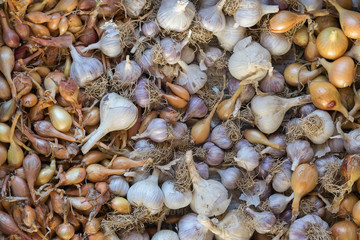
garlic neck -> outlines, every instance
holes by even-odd
[[[187,73],[185,72],[187,72],[189,67],[188,66],[184,61],[180,60],[178,63],[183,70],[183,72]]]
[[[193,159],[192,151],[187,151],[185,155],[185,161],[187,164],[192,181],[194,189],[202,181],[204,181],[200,176],[195,166]]]
[[[178,0],[175,7],[174,11],[177,12],[182,13],[180,12],[185,12],[186,8],[189,3],[189,0]]]
[[[224,5],[226,2],[226,0],[220,0],[220,2],[218,2],[216,6],[219,11],[221,11],[223,9]]]
[[[216,235],[221,236],[223,232],[220,228],[213,223],[209,218],[203,215],[198,215],[197,218],[199,222],[212,232]]]
[[[284,100],[286,101],[286,109],[291,109],[289,108],[293,107],[306,104],[312,102],[311,99],[310,95],[305,95],[301,96],[293,98],[288,99]]]

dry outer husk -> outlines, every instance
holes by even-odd
[[[325,229],[318,224],[316,223],[308,223],[308,226],[306,230],[307,239],[310,240],[331,240],[331,232]]]
[[[307,136],[317,136],[323,133],[324,131],[324,125],[322,120],[321,119],[318,115],[314,115],[300,120],[300,126],[303,131],[306,135]]]
[[[190,191],[192,183],[188,168],[186,163],[183,158],[181,160],[178,164],[175,174],[175,190],[178,191],[182,192],[186,192]]]
[[[108,213],[102,221],[101,224],[103,228],[108,228],[114,232],[120,230],[131,231],[133,230],[140,233],[145,231],[145,224],[157,223],[164,220],[166,215],[169,213],[169,208],[164,207],[161,212],[155,215],[150,214],[149,210],[143,207],[134,207],[131,214],[121,214],[114,212]]]
[[[109,79],[105,76],[107,75],[103,75],[86,85],[84,89],[85,89],[85,93],[90,97],[94,98],[98,100],[101,100],[102,97],[109,92],[108,89]]]

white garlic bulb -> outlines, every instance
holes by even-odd
[[[267,32],[261,32],[260,37],[260,44],[264,47],[274,56],[280,56],[286,54],[290,49],[292,45],[292,41],[287,38],[284,34]]]
[[[121,234],[121,240],[150,240],[150,238],[148,234],[146,232],[142,234],[138,233],[134,231],[129,231],[131,232],[125,232]]]
[[[134,103],[128,99],[121,96],[113,92],[109,93],[103,97],[100,103],[100,123],[99,127],[88,136],[89,137],[86,143],[82,146],[81,151],[85,154],[104,136],[108,133],[114,131],[127,130],[132,127],[135,123],[138,117],[138,110]]]
[[[236,22],[239,26],[246,27],[251,27],[258,23],[262,17],[262,16],[266,14],[278,12],[279,10],[279,6],[277,5],[268,5],[262,4],[260,0],[242,0],[239,5],[239,7],[234,16],[234,18]]]
[[[225,16],[222,11],[222,9],[226,1],[227,0],[220,0],[216,5],[203,8],[200,9],[197,14],[197,18],[200,22],[204,29],[205,29],[211,32],[215,32],[222,31],[225,27],[226,23]]]
[[[152,174],[147,179],[137,182],[129,188],[127,195],[128,200],[132,206],[136,206],[138,207],[143,206],[149,210],[151,214],[159,213],[162,209],[164,202],[164,197],[163,193],[158,185],[158,171],[159,170],[155,169]]]
[[[149,22],[143,23],[141,29],[144,35],[148,37],[154,37],[158,34],[160,30],[158,25],[154,22],[153,21]]]
[[[263,47],[258,43],[252,40],[251,36],[250,36],[241,40],[236,44],[234,48],[234,52],[229,60],[228,67],[230,72],[232,76],[239,80],[245,80],[259,81],[263,79],[266,75],[268,71],[272,67],[271,60],[271,56],[268,50]]]
[[[135,61],[131,60],[130,59],[128,54],[125,61],[123,61],[116,66],[114,75],[113,78],[121,84],[119,85],[130,86],[136,83],[136,82],[140,77],[142,73],[142,71],[140,67]]]
[[[194,4],[188,0],[162,0],[161,5],[157,13],[157,20],[162,28],[166,30],[170,30],[178,32],[183,32],[189,28],[194,17],[196,12]]]
[[[111,177],[109,180],[109,188],[110,192],[116,195],[124,197],[127,193],[129,188],[129,185],[127,181],[121,176],[114,176],[116,177]]]
[[[180,240],[212,240],[214,235],[214,234],[198,221],[197,216],[197,215],[193,213],[189,213],[191,214],[184,215],[180,220],[178,224],[178,233]]]
[[[240,167],[248,171],[252,171],[257,167],[259,166],[260,159],[260,155],[255,149],[253,146],[241,146],[237,153],[237,155],[234,159],[239,167]]]
[[[254,229],[248,227],[248,221],[243,214],[238,213],[236,210],[231,210],[233,211],[228,212],[224,218],[220,222],[216,219],[209,219],[208,217],[200,215],[198,217],[199,222],[205,226],[214,233],[217,240],[249,240],[254,233]]]
[[[152,237],[152,240],[179,240],[178,234],[176,232],[169,230],[162,230],[158,232]]]
[[[311,113],[301,120],[301,125],[300,125],[304,132],[306,136],[309,140],[315,144],[322,144],[324,143],[334,134],[335,130],[335,125],[330,115],[327,111],[319,110],[315,110],[315,111]],[[314,123],[314,121],[316,123],[316,127]]]
[[[204,215],[209,217],[212,216],[219,215],[225,212],[231,201],[231,197],[228,199],[228,192],[224,186],[219,182],[211,179],[207,180],[202,179],[196,169],[194,162],[193,163],[192,151],[188,151],[185,156],[185,160],[188,166],[193,185],[193,195],[192,200],[190,206],[193,211],[199,214]]]
[[[147,1],[145,0],[124,0],[123,4],[124,4],[126,10],[126,14],[130,16],[131,17],[138,17],[140,14]]]
[[[266,181],[262,180],[255,179],[252,187],[246,190],[241,194],[239,199],[242,200],[246,201],[246,205],[249,206],[254,205],[255,207],[259,205],[261,199],[267,198],[271,190],[270,186],[269,185]]]
[[[102,75],[104,71],[102,63],[97,59],[95,58],[89,57],[85,57],[81,56],[73,46],[71,46],[71,51],[70,51],[73,61],[71,65],[70,72],[70,77],[74,79],[80,87],[83,87],[89,83]]]
[[[250,208],[246,208],[247,213],[253,218],[254,227],[257,232],[261,234],[265,234],[270,232],[273,228],[276,222],[276,218],[274,214],[273,213],[269,211],[257,212]]]
[[[187,90],[188,90],[190,94],[194,94],[199,90],[206,84],[207,78],[207,74],[201,71],[199,66],[195,64],[188,65],[184,62],[180,60],[178,63],[181,66],[182,70],[179,75],[175,81],[175,83],[183,87]]]
[[[294,221],[291,225],[289,230],[289,234],[288,236],[289,240],[307,240],[308,238],[308,231],[307,233],[308,228],[312,225],[313,226],[318,227],[326,231],[329,231],[329,228],[328,223],[323,220],[318,216],[313,214],[309,214],[305,216]],[[330,235],[329,238],[330,240]]]
[[[82,49],[83,53],[89,50],[96,49],[100,49],[106,56],[111,57],[115,57],[119,56],[122,52],[122,48],[120,40],[120,32],[117,25],[114,22],[110,21],[105,23],[105,24],[101,26],[101,29],[105,30],[100,39],[97,43],[89,44],[86,48]]]
[[[213,33],[217,38],[222,48],[228,51],[232,51],[237,42],[238,42],[246,36],[246,28],[239,26],[235,26],[235,21],[233,17],[227,16],[226,19],[226,24],[223,30],[219,31]]]
[[[183,192],[182,192],[175,190],[175,185],[174,181],[169,180],[163,183],[161,188],[163,192],[164,196],[164,200],[165,206],[166,206],[170,209],[179,209],[188,206],[191,202],[192,198],[192,194],[191,191]]]

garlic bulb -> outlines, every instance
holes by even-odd
[[[143,133],[137,135],[132,137],[133,141],[134,140],[145,138],[149,138],[153,141],[158,143],[166,141],[168,138],[168,133],[167,124],[165,120],[161,118],[156,118],[152,119],[147,128]]]
[[[139,79],[135,89],[133,98],[136,104],[143,108],[149,108],[151,104],[150,97],[148,89],[149,79],[144,77],[143,77]]]
[[[283,212],[286,208],[289,202],[293,199],[294,195],[294,193],[291,194],[291,195],[287,197],[287,196],[280,194],[274,194],[269,197],[269,207],[271,211],[275,214],[279,214]]]
[[[338,165],[340,167],[342,162],[339,158],[332,154],[331,155],[327,155],[323,157],[317,159],[314,163],[316,167],[318,173],[318,177],[321,178],[325,175],[328,169],[328,166],[334,165]]]
[[[114,177],[110,177],[109,182],[109,188],[110,192],[116,195],[124,197],[127,193],[129,188],[129,183],[121,176],[116,176]]]
[[[227,129],[226,127],[222,125],[217,125],[212,131],[210,137],[210,141],[214,143],[219,147],[226,150],[231,148],[233,144],[232,140],[229,138],[229,134]]]
[[[260,157],[259,153],[255,150],[253,146],[241,146],[237,153],[237,156],[233,159],[237,162],[238,166],[248,171],[253,171],[259,165]]]
[[[142,24],[142,28],[141,29],[144,35],[148,37],[154,37],[158,34],[160,30],[157,24],[156,23],[151,21],[152,22],[147,22]]]
[[[156,18],[161,27],[166,30],[170,30],[178,32],[183,32],[189,28],[195,15],[195,7],[193,3],[188,0],[162,0],[161,5],[157,13],[157,17]]]
[[[222,31],[225,27],[226,23],[225,16],[222,11],[222,9],[226,1],[227,0],[220,0],[216,5],[203,8],[200,9],[197,14],[197,18],[200,22],[204,29],[205,29],[211,32],[215,32]]]
[[[158,174],[159,174],[156,168],[151,175],[147,179],[137,182],[130,187],[127,194],[127,198],[131,205],[134,206],[139,207],[143,206],[149,210],[152,215],[158,213],[162,210],[164,203],[164,195],[161,189],[158,185]]]
[[[294,171],[299,164],[303,163],[307,163],[311,161],[314,156],[314,152],[309,142],[304,140],[296,140],[295,142],[291,143],[288,144],[286,148],[287,155],[290,159],[292,163],[291,170]]]
[[[201,71],[199,66],[195,64],[188,65],[184,62],[180,60],[178,63],[181,66],[182,70],[179,75],[175,81],[175,83],[183,87],[187,90],[188,90],[190,94],[194,94],[204,86],[207,80],[207,74]]]
[[[330,115],[327,111],[320,110],[316,110],[305,117],[301,120],[301,127],[305,134],[307,138],[311,140],[314,144],[322,144],[326,142],[333,134],[335,130],[335,125]]]
[[[197,218],[197,214],[191,213],[183,216],[180,220],[178,224],[178,235],[180,239],[181,240],[212,240],[214,235],[211,231],[199,222]]]
[[[231,56],[228,63],[228,67],[230,72],[232,76],[239,80],[259,81],[263,79],[266,75],[268,70],[272,67],[271,62],[271,56],[268,50],[263,47],[258,43],[252,40],[251,36],[250,36],[241,40],[236,44],[234,48],[234,52]]]
[[[185,156],[185,160],[188,166],[193,185],[193,195],[192,200],[190,206],[193,211],[199,214],[204,215],[210,217],[210,216],[219,215],[225,212],[231,201],[231,197],[228,199],[228,193],[225,187],[219,182],[211,179],[207,180],[202,179],[197,171],[193,161],[192,151],[187,151]]]
[[[237,210],[232,210],[227,213],[225,217],[219,222],[215,219],[210,220],[208,217],[201,215],[197,217],[200,223],[204,225],[204,226],[215,234],[216,240],[249,240],[254,233],[254,229],[248,227],[249,223],[244,215],[237,212]]]
[[[123,61],[116,66],[115,71],[113,78],[121,85],[128,86],[130,86],[136,83],[136,82],[140,77],[142,73],[142,71],[140,67],[135,61],[131,60],[130,59],[128,54],[125,61]]]
[[[99,140],[108,133],[112,131],[126,130],[132,127],[135,123],[137,119],[138,115],[138,111],[137,107],[133,103],[133,102],[113,92],[109,93],[103,97],[100,103],[100,123],[99,127],[88,136],[89,138],[86,143],[82,146],[81,150],[85,155],[95,144]]]
[[[254,225],[255,230],[259,233],[261,234],[265,234],[271,231],[276,222],[276,218],[274,214],[268,211],[261,212],[257,212],[253,210],[250,208],[246,208],[246,210],[253,219]]]
[[[210,165],[212,166],[216,166],[222,163],[224,159],[225,155],[225,152],[220,148],[213,143],[212,142],[208,142],[204,144],[202,148],[207,151],[206,156],[205,162]]]
[[[126,10],[126,14],[127,14],[131,17],[138,17],[140,14],[147,1],[145,0],[124,0],[123,4],[124,4]]]
[[[262,179],[266,179],[269,175],[273,167],[275,162],[273,158],[269,156],[265,156],[267,157],[264,157],[260,164],[258,168],[258,177]],[[271,175],[270,177],[272,177]]]
[[[105,30],[100,39],[97,43],[89,44],[86,48],[82,49],[83,53],[89,50],[95,49],[99,49],[107,56],[112,58],[115,57],[119,56],[122,52],[123,51],[120,40],[120,34],[119,30],[117,26],[114,22],[110,21],[105,23],[105,24],[101,26],[101,29]]]
[[[179,240],[178,234],[176,232],[169,230],[162,230],[158,232],[152,237],[152,240]]]
[[[217,169],[217,172],[220,174],[221,178],[221,183],[229,190],[233,190],[237,188],[237,181],[240,180],[241,174],[240,170],[239,169],[235,167],[231,167],[224,170],[220,169]]]
[[[159,68],[158,65],[153,62],[152,53],[151,54],[151,49],[146,49],[137,62],[143,70],[149,73],[149,74],[158,78],[162,78],[164,76],[159,72]]]
[[[181,54],[182,50],[187,44],[189,42],[189,38],[188,36],[187,38],[180,42],[181,43],[177,42],[171,38],[165,38],[160,41],[160,45],[162,50],[162,55],[168,64],[175,64],[179,62],[181,58]],[[191,32],[190,31],[189,35],[190,37]]]
[[[233,17],[227,16],[226,19],[226,24],[223,30],[215,32],[214,34],[217,38],[222,48],[228,51],[232,51],[237,42],[246,37],[246,28],[238,26],[235,26],[235,21]]]
[[[184,115],[181,120],[182,121],[184,122],[189,120],[193,118],[200,118],[205,117],[208,112],[208,109],[204,101],[200,98],[196,96],[191,96],[190,100],[189,101],[188,107],[185,114]]]
[[[311,101],[310,95],[306,95],[293,98],[282,98],[275,95],[256,95],[251,102],[251,109],[255,119],[255,124],[259,129],[262,133],[269,134],[275,132],[280,126],[282,122],[286,112],[292,107],[301,105],[312,102]]]
[[[292,42],[282,34],[278,33],[265,32],[261,32],[260,37],[260,44],[264,47],[274,56],[280,56],[286,54],[290,49],[292,45]]]
[[[218,48],[214,47],[209,47],[205,52],[203,55],[202,52],[198,55],[198,59],[199,65],[201,70],[207,70],[207,68],[213,67],[218,59],[220,59],[223,55],[222,51]]]
[[[138,233],[134,231],[129,231],[131,232],[125,232],[121,234],[121,240],[150,240],[150,238],[148,234],[146,232],[142,234]]]
[[[268,5],[262,4],[260,0],[244,0],[240,2],[239,7],[234,16],[234,18],[236,22],[239,26],[246,27],[251,27],[258,23],[262,17],[264,15],[272,13],[275,13],[279,11],[279,6],[277,5]]]
[[[294,221],[291,225],[289,231],[289,240],[307,240],[308,238],[308,231],[307,233],[308,228],[312,227],[316,227],[329,232],[329,228],[328,223],[321,219],[319,216],[315,215],[307,215]],[[319,239],[324,236],[318,236],[320,238]]]
[[[360,140],[359,142],[360,136],[360,129],[358,128],[353,130],[352,129],[349,133],[345,133],[344,136],[344,147],[347,153],[350,154],[355,154],[359,153],[360,149]]]
[[[102,63],[98,60],[96,58],[86,57],[81,56],[73,46],[71,46],[71,51],[70,51],[73,61],[71,65],[70,72],[70,77],[74,79],[80,87],[83,87],[89,83],[102,75],[104,71]]]
[[[290,188],[291,184],[291,177],[292,173],[290,169],[291,168],[290,164],[286,163],[284,163],[281,167],[279,172],[275,174],[272,180],[272,186],[275,191],[281,193],[279,192],[284,192]]]
[[[175,185],[174,181],[169,181],[169,180],[163,183],[161,188],[163,192],[164,196],[164,204],[170,209],[178,209],[183,208],[189,205],[192,199],[192,195],[191,191],[183,192],[178,191],[175,189]]]

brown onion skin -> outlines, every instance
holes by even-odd
[[[334,224],[330,229],[332,234],[333,239],[340,240],[356,240],[358,239],[357,234],[357,229],[358,227],[353,222],[346,220],[345,221],[341,221]]]
[[[6,235],[20,234],[23,239],[28,240],[33,240],[29,237],[19,229],[14,220],[11,216],[6,213],[2,211],[0,211],[0,231],[3,233],[8,234]]]
[[[352,193],[346,195],[345,196],[341,203],[340,202],[339,210],[337,214],[338,217],[342,218],[346,218],[346,217],[351,215],[354,205],[359,201],[358,197]]]
[[[36,95],[32,93],[29,93],[21,97],[22,105],[25,107],[30,108],[36,105],[38,101],[38,99]]]
[[[1,8],[0,10],[0,20],[2,27],[2,34],[3,40],[7,46],[12,48],[16,48],[18,47],[20,43],[20,39],[16,32],[9,27],[8,22],[6,18],[6,16],[3,10]]]

